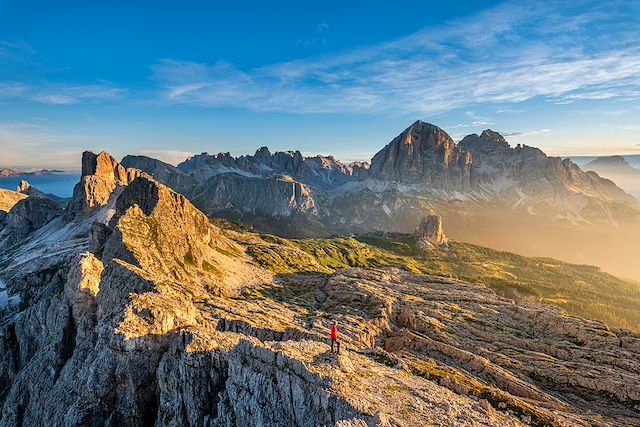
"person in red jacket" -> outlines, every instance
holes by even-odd
[[[339,354],[340,352],[340,343],[338,340],[337,322],[336,321],[332,321],[331,328],[330,327],[331,347],[331,351],[333,354],[334,350],[334,342],[336,346],[336,353]]]

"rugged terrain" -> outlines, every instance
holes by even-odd
[[[391,252],[353,240],[350,245],[358,250],[336,249],[330,241],[293,241],[214,224],[187,199],[138,170],[125,168],[107,154],[84,154],[83,173],[68,209],[23,235],[8,233],[15,238],[0,254],[0,276],[10,294],[20,296],[21,301],[0,311],[0,425],[143,425],[174,426],[291,425],[388,426],[447,425],[631,425],[640,423],[640,334],[608,327],[602,322],[574,317],[552,305],[519,303],[501,297],[485,286],[421,272],[432,247],[421,257]],[[343,347],[341,355],[331,354],[326,338],[330,320],[338,320]]]
[[[593,172],[586,172],[569,160],[548,156],[537,148],[520,145],[513,147],[498,133],[490,130],[468,136],[456,144],[446,132],[434,125],[416,121],[374,156],[370,165],[363,163],[344,164],[329,156],[304,157],[297,151],[271,153],[265,146],[251,156],[233,157],[227,153],[197,155],[174,167],[153,159],[128,155],[123,161],[124,166],[143,170],[159,181],[185,195],[209,217],[220,217],[251,224],[257,229],[292,238],[329,236],[335,234],[366,233],[374,231],[410,232],[426,213],[433,211],[443,217],[453,239],[533,256],[551,256],[573,262],[597,265],[613,273],[640,280],[640,273],[634,260],[638,257],[637,243],[640,239],[640,202],[610,181]],[[602,247],[610,248],[604,257]]]

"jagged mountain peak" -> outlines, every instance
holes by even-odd
[[[25,193],[26,192],[33,187],[25,180],[21,180],[19,184],[16,189],[17,192]]]
[[[262,159],[270,158],[272,154],[271,153],[268,147],[264,146],[263,146],[256,150],[254,157],[258,158],[264,160]]]
[[[405,144],[414,144],[418,143],[422,144],[426,143],[426,147],[445,145],[449,145],[453,144],[453,141],[446,131],[433,124],[418,120],[417,120],[400,134],[397,138],[401,138]]]
[[[480,139],[485,140],[490,140],[502,143],[508,144],[504,137],[498,132],[494,131],[490,129],[486,129],[481,133],[480,138]]]
[[[585,167],[614,167],[633,168],[627,161],[624,156],[617,155],[610,156],[598,157],[585,165]]]
[[[509,149],[510,145],[500,133],[487,128],[479,135],[474,133],[466,136],[457,144],[462,149],[472,153],[477,152],[485,152],[495,150],[502,150]]]
[[[84,151],[82,157],[82,177],[95,175],[109,178],[113,178],[122,183],[127,183],[127,176],[125,168],[121,166],[119,162],[108,153],[105,151],[101,151],[98,155],[90,151]]]
[[[73,198],[68,207],[68,214],[72,216],[80,212],[88,212],[97,207],[105,206],[108,202],[113,192],[117,189],[127,185],[137,177],[145,173],[136,169],[126,169],[114,158],[108,153],[103,151],[96,155],[96,154],[90,151],[85,151],[82,156],[82,172],[80,181],[74,188]]]
[[[451,174],[446,170],[450,165],[457,169],[459,164],[463,168],[472,160],[459,150],[451,137],[442,129],[437,126],[418,120],[406,129],[373,157],[370,169],[370,177],[382,180],[392,180],[409,183],[425,183],[430,184],[437,188],[446,188],[453,182],[462,185],[464,170]]]

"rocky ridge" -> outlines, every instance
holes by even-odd
[[[26,198],[27,195],[17,192],[8,190],[0,189],[0,212],[9,212],[14,205],[19,201]]]
[[[521,145],[512,148],[500,133],[487,129],[480,134],[469,135],[456,144],[446,132],[434,125],[416,121],[375,155],[371,164],[344,164],[329,156],[306,157],[296,151],[271,153],[265,146],[251,156],[232,157],[229,153],[196,155],[175,167],[150,159],[127,157],[127,166],[141,169],[190,199],[207,215],[250,224],[258,229],[293,238],[380,231],[410,233],[426,212],[436,211],[450,225],[451,238],[534,256],[551,256],[572,262],[594,264],[620,275],[640,277],[630,255],[640,236],[640,202],[619,188],[615,183],[592,172],[586,172],[569,160],[548,156],[537,148]],[[604,259],[594,240],[614,249],[615,254]]]
[[[276,253],[286,254],[287,240],[265,240],[260,235],[213,226],[186,198],[139,172],[122,168],[107,155],[87,155],[75,205],[88,208],[76,211],[71,219],[62,215],[29,234],[31,238],[2,260],[0,275],[10,292],[22,296],[20,307],[3,310],[0,325],[0,425],[153,425],[162,426],[301,425],[379,426],[448,425],[629,425],[640,420],[640,335],[608,328],[603,323],[571,317],[556,308],[534,304],[514,304],[482,286],[390,268],[334,270],[317,262],[319,273],[276,275],[258,264],[249,248],[263,245]],[[338,319],[344,351],[338,356],[331,354],[325,337],[331,319]],[[57,251],[37,263],[27,262],[33,255],[54,240]]]

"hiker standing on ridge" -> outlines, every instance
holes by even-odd
[[[338,340],[337,322],[336,321],[332,321],[331,328],[330,327],[331,347],[331,351],[333,354],[334,350],[334,342],[336,346],[336,353],[339,354],[340,352],[340,343]]]

